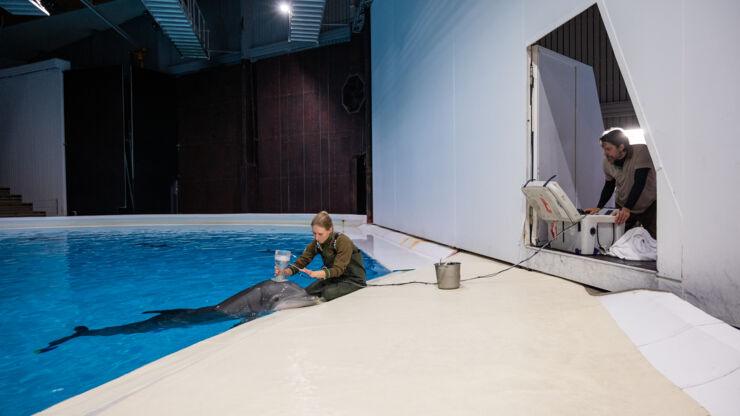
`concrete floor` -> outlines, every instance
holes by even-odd
[[[706,410],[651,365],[597,297],[589,295],[581,285],[537,272],[514,269],[497,277],[470,281],[455,290],[439,290],[434,286],[418,285],[370,287],[331,302],[312,307],[278,312],[238,327],[169,356],[42,412],[46,415],[147,415],[151,414],[204,415],[262,415],[493,414],[602,414],[659,415],[708,414]],[[462,279],[498,271],[508,265],[466,254],[457,254],[450,259],[461,262]],[[409,272],[398,272],[372,282],[376,284],[417,280],[435,282],[434,266],[428,265]]]

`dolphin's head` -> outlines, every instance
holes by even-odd
[[[260,315],[271,311],[309,306],[319,303],[318,298],[309,295],[303,288],[296,284],[289,281],[278,282],[271,280],[266,280],[242,291],[219,303],[216,307],[220,312],[236,317]]]
[[[269,286],[263,288],[264,292],[269,292],[269,310],[280,310],[297,308],[315,305],[321,302],[318,297],[309,295],[302,287],[289,281],[279,282],[270,281]]]

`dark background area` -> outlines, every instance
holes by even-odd
[[[72,70],[64,73],[65,105],[65,136],[68,212],[72,215],[111,215],[131,213],[148,214],[171,212],[170,188],[177,175],[177,146],[175,77],[150,70],[134,69],[127,75],[120,66]]]
[[[90,70],[74,70],[66,72],[64,78],[65,102],[65,136],[67,197],[69,215],[118,214],[118,208],[124,205],[124,181],[125,177],[123,169],[124,141],[124,118],[123,75],[120,65]]]
[[[0,28],[4,33],[0,48],[0,69],[54,58],[69,61],[72,69],[64,72],[64,93],[67,212],[71,215],[156,214],[169,213],[314,213],[324,209],[332,213],[371,214],[370,129],[370,16],[356,20],[363,3],[356,0],[327,0],[321,33],[334,41],[288,43],[288,18],[278,12],[274,1],[219,0],[198,2],[209,31],[208,60],[182,56],[153,15],[137,0],[91,0],[88,7],[75,0],[44,1],[52,16],[18,16],[0,8]],[[348,108],[342,105],[345,95],[361,105]],[[336,37],[336,29],[346,29],[347,37]],[[118,28],[105,24],[93,9]],[[351,91],[343,88],[354,75]],[[361,20],[360,30],[351,32]]]
[[[324,210],[334,213],[369,214],[370,173],[369,28],[347,42],[251,62],[247,60],[178,76],[145,69],[146,61],[124,52],[121,65],[97,66],[107,60],[82,50],[104,47],[105,41],[93,37],[48,55],[72,60],[73,69],[65,73],[65,113],[67,152],[68,212],[72,215],[179,213],[313,213]],[[362,79],[364,100],[358,111],[351,112],[342,105],[343,87],[353,75]],[[97,35],[119,45],[122,41],[106,33]]]

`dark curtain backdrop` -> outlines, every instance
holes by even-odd
[[[64,75],[66,176],[68,215],[117,215],[126,202],[124,184],[124,137],[125,133],[123,73],[120,65],[93,69],[65,71]]]
[[[121,65],[90,69],[76,69],[64,72],[66,178],[67,186],[68,214],[73,215],[160,214],[171,212],[171,188],[177,172],[176,154],[177,136],[175,94],[175,80],[173,76],[152,71],[133,68],[128,75]]]

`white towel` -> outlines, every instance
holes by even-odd
[[[631,260],[657,260],[657,241],[651,237],[645,228],[641,227],[635,227],[628,231],[610,247],[608,254],[622,259]]]

